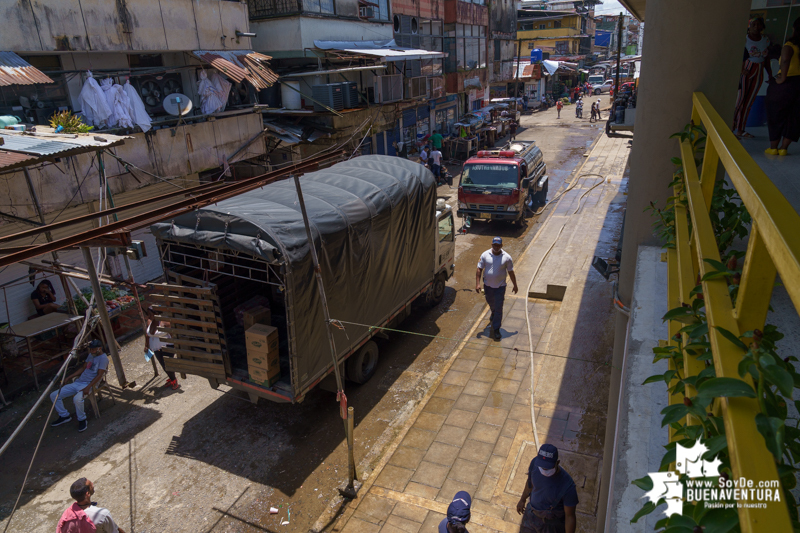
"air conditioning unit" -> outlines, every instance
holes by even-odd
[[[408,99],[426,97],[428,92],[427,87],[427,77],[415,77],[406,79],[406,87],[405,98]]]
[[[401,74],[395,74],[397,75],[375,76],[374,95],[375,103],[385,103],[398,101],[403,99],[403,83]]]
[[[176,72],[157,76],[141,76],[132,78],[131,81],[136,89],[144,104],[146,111],[150,114],[156,114],[165,113],[163,106],[163,102],[168,95],[175,93],[183,93],[183,85],[181,75]]]
[[[344,103],[343,96],[344,90],[341,83],[334,83],[330,84],[316,85],[312,86],[312,97],[314,100],[314,111],[328,111],[322,104],[336,111],[341,111],[344,107]]]
[[[374,18],[374,8],[370,6],[360,6],[359,9],[359,17],[362,18],[367,18],[369,19]]]
[[[358,107],[360,104],[359,99],[358,84],[352,80],[347,82],[343,82],[340,84],[343,89],[343,99],[344,107],[348,109]]]

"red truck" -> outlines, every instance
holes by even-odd
[[[546,199],[548,188],[548,178],[541,150],[536,146],[535,141],[513,141],[499,150],[479,151],[476,156],[469,159],[464,164],[458,191],[458,217],[465,217],[469,228],[473,219],[494,220],[505,220],[515,224],[521,223],[525,216],[526,205],[530,207],[538,203],[543,204]]]

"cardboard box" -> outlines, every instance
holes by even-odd
[[[276,366],[274,369],[268,370],[262,368],[254,367],[249,367],[249,374],[250,380],[259,385],[268,387],[274,384],[280,380],[280,369]]]
[[[256,350],[250,350],[249,348],[247,355],[248,368],[259,368],[265,370],[271,371],[279,367],[279,353],[277,350],[270,352],[264,352]]]
[[[263,324],[255,324],[245,331],[246,345],[248,353],[252,350],[260,352],[277,352],[279,343],[278,331],[275,327]]]
[[[245,332],[253,326],[257,324],[270,325],[271,321],[271,311],[269,307],[260,305],[243,312],[243,325]]]

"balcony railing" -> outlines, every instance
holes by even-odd
[[[697,296],[692,292],[700,277],[713,359],[715,377],[743,379],[757,389],[750,374],[741,378],[738,369],[746,350],[724,334],[723,329],[738,337],[746,332],[764,328],[777,271],[797,311],[800,305],[800,216],[737,140],[726,123],[702,93],[693,93],[692,124],[704,126],[707,136],[700,176],[691,142],[685,139],[681,144],[681,156],[684,172],[682,183],[676,186],[676,197],[685,195],[686,203],[675,201],[675,247],[668,250],[668,297],[670,310],[691,303]],[[744,397],[717,397],[710,406],[717,417],[722,415],[734,479],[765,480],[780,480],[773,454],[768,449],[756,423],[756,415],[760,413],[759,399]],[[716,212],[709,214],[718,166],[720,161],[752,219],[744,265],[734,306],[727,279],[706,260],[720,261],[719,246],[713,229],[711,216],[717,216]],[[780,503],[770,503],[764,509],[743,505],[738,508],[741,530],[765,532],[792,531],[792,525],[784,497]],[[696,376],[706,368],[706,363],[687,353],[683,358],[683,368],[671,368],[686,377]],[[687,341],[687,334],[679,332],[685,324],[670,319],[669,328],[671,343],[677,346],[676,335],[683,335],[683,346]],[[672,394],[670,404],[680,403],[697,392],[687,384],[685,393]],[[699,423],[690,414],[686,424]]]

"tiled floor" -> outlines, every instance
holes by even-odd
[[[516,504],[526,481],[527,469],[537,450],[533,432],[531,401],[539,440],[558,445],[563,465],[576,482],[579,495],[579,531],[594,531],[607,401],[607,381],[609,370],[603,361],[610,358],[610,345],[602,330],[613,315],[608,283],[589,277],[587,261],[575,257],[591,255],[618,219],[608,214],[621,186],[626,141],[603,138],[594,149],[582,172],[604,172],[614,178],[589,191],[595,181],[577,187],[561,199],[569,208],[558,207],[565,216],[550,218],[568,221],[569,238],[559,242],[550,257],[568,288],[563,302],[530,299],[523,296],[507,297],[501,342],[491,342],[481,332],[487,318],[463,347],[427,403],[375,476],[332,529],[338,533],[380,532],[434,533],[456,491],[465,490],[473,496],[472,518],[468,526],[470,533],[518,533],[521,518],[516,512]],[[518,265],[518,277],[527,284],[540,256],[534,244]],[[529,342],[524,306],[528,307],[531,331]],[[531,368],[534,372],[535,394],[531,395]]]

